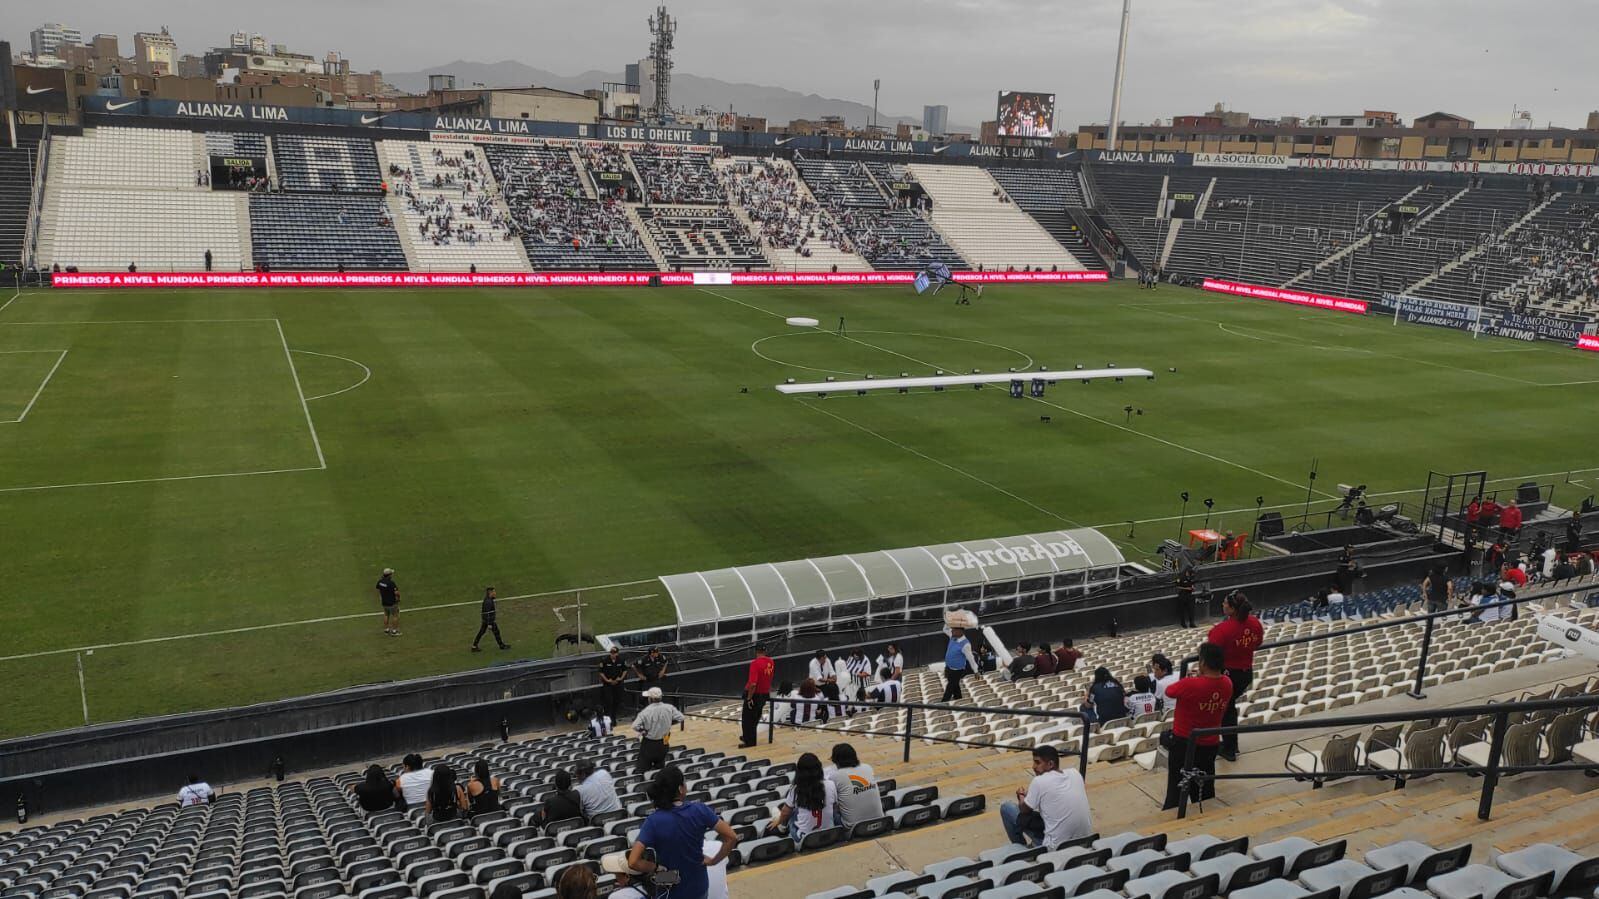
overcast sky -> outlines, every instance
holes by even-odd
[[[1592,42],[1599,27],[1597,0],[1534,0],[1511,5],[1481,0],[1135,0],[1122,119],[1134,123],[1207,110],[1217,102],[1260,116],[1335,114],[1389,108],[1407,119],[1439,109],[1467,116],[1486,128],[1507,125],[1516,106],[1531,110],[1536,123],[1580,128],[1599,101]],[[801,0],[676,0],[678,71],[733,81],[746,81],[871,103],[871,79],[881,77],[883,113],[919,116],[922,104],[948,104],[951,122],[973,124],[992,117],[999,90],[1039,90],[1059,95],[1058,129],[1107,119],[1120,0]],[[47,18],[90,32],[116,32],[130,53],[132,32],[169,26],[182,51],[199,52],[242,28],[313,55],[337,48],[361,70],[416,71],[459,59],[488,62],[510,59],[569,75],[589,69],[615,70],[646,53],[652,0],[275,0],[264,2],[169,0],[0,0],[0,37],[26,49],[28,32]]]

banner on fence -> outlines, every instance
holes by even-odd
[[[1395,310],[1395,323],[1402,322],[1469,331],[1474,330],[1481,313],[1480,307],[1446,301],[1400,294],[1384,293],[1383,304]]]
[[[305,288],[387,287],[391,288],[450,287],[647,286],[653,283],[665,286],[810,285],[912,285],[916,272],[897,272],[553,272],[519,273],[306,272],[238,273],[58,273],[52,277],[52,287],[63,289],[300,287]],[[1106,272],[1072,271],[1068,272],[956,272],[954,279],[971,283],[1101,283],[1109,280]]]
[[[1330,296],[1284,288],[1246,284],[1214,279],[1206,279],[1201,283],[1204,290],[1330,310],[1365,315],[1369,305],[1362,300]]]

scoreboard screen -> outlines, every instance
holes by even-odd
[[[997,119],[998,135],[1004,137],[1047,138],[1052,136],[1055,105],[1055,95],[1035,92],[1006,91],[999,94]]]

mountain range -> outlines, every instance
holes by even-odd
[[[720,111],[731,108],[744,115],[764,116],[770,125],[781,125],[795,119],[816,119],[828,115],[842,116],[850,126],[863,127],[869,123],[872,108],[867,104],[794,91],[781,87],[731,82],[674,71],[671,86],[673,106],[682,110],[714,109]],[[413,93],[426,92],[429,74],[454,74],[458,88],[481,84],[492,87],[520,87],[533,85],[577,92],[600,87],[605,82],[623,82],[624,73],[592,70],[568,77],[512,60],[488,63],[459,60],[421,71],[385,73],[385,80],[402,90]],[[921,117],[887,115],[880,112],[879,122],[889,129],[904,121],[920,128]],[[977,133],[975,127],[949,123],[949,131]]]

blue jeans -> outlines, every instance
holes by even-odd
[[[1024,828],[1020,822],[1021,808],[1015,801],[1005,801],[1000,807],[1000,814],[1004,828],[1009,839],[1013,844],[1029,845],[1026,838],[1031,836],[1033,845],[1042,845],[1045,834],[1042,817],[1030,816],[1030,827]]]

